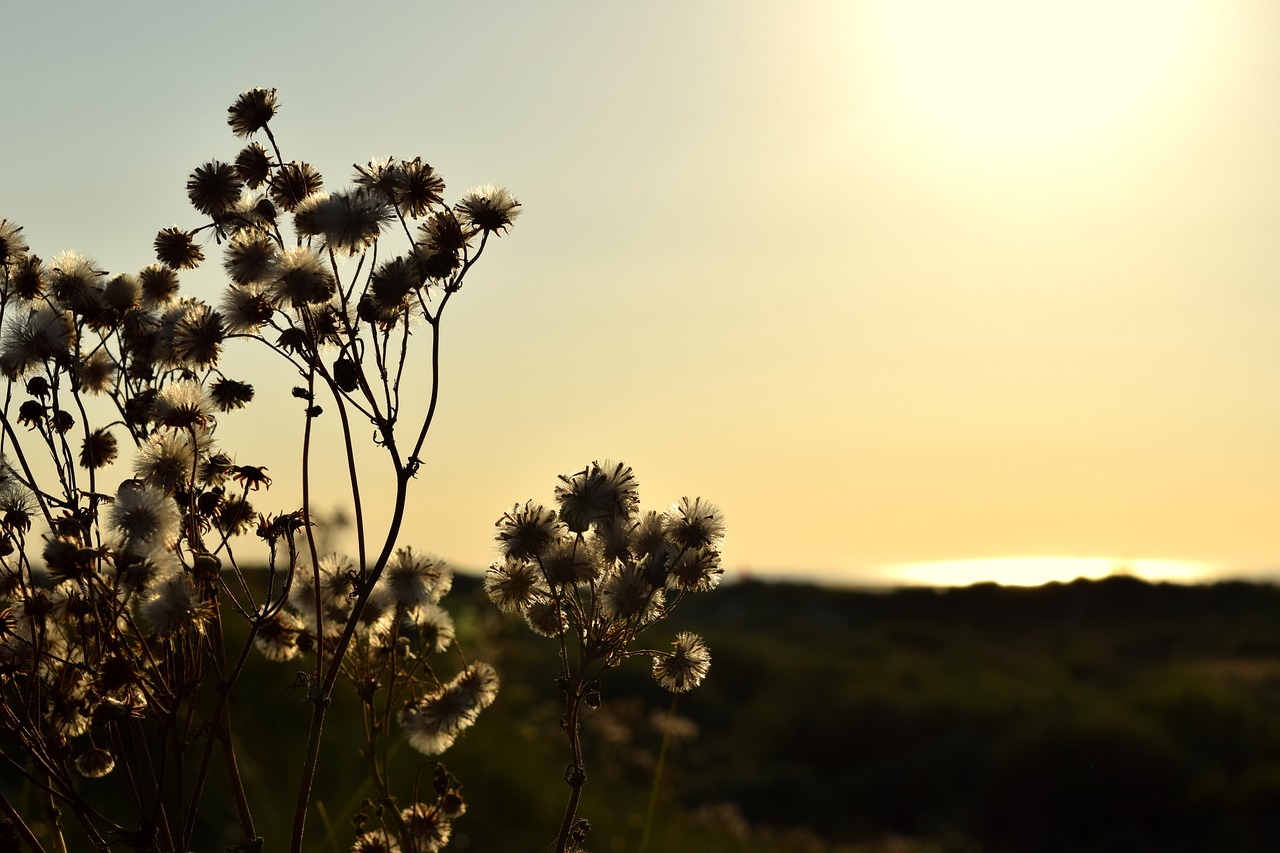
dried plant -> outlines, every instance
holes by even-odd
[[[232,709],[246,667],[296,662],[310,720],[304,760],[298,769],[289,850],[301,851],[328,708],[341,681],[358,701],[365,736],[358,749],[376,795],[356,817],[352,851],[416,853],[441,850],[466,807],[458,780],[436,761],[498,696],[498,674],[457,647],[453,620],[440,603],[453,581],[446,564],[400,545],[407,500],[438,405],[442,317],[491,240],[510,230],[521,206],[503,187],[481,186],[448,205],[443,180],[422,158],[376,160],[355,168],[350,189],[329,192],[311,164],[286,158],[271,128],[280,105],[274,89],[242,93],[229,108],[228,125],[246,144],[232,157],[200,164],[185,186],[201,224],[161,228],[153,240],[157,262],[134,274],[110,274],[76,251],[43,260],[32,253],[21,227],[0,219],[0,369],[6,380],[0,437],[0,761],[42,804],[35,815],[0,794],[0,830],[29,849],[67,851],[71,819],[94,848],[173,852],[191,849],[210,785],[226,784],[240,824],[237,837],[218,841],[229,851],[265,849],[239,769]],[[584,708],[599,706],[601,673],[632,655],[650,656],[657,681],[678,694],[703,680],[711,658],[700,638],[681,632],[670,650],[639,650],[636,639],[686,595],[716,586],[724,524],[716,507],[685,498],[664,513],[640,514],[632,469],[606,461],[560,479],[553,510],[530,502],[515,506],[497,522],[503,561],[490,568],[485,583],[492,600],[559,644],[570,793],[556,850],[581,849],[587,824],[576,816],[586,772],[579,730]],[[248,341],[293,373],[301,454],[301,505],[267,513],[257,509],[273,483],[267,466],[239,460],[216,436],[221,418],[252,417],[255,387],[222,371],[224,349]],[[315,439],[322,423],[339,434],[355,546],[352,554],[322,552],[312,480]],[[394,494],[388,517],[375,518],[362,489],[366,458],[357,435],[367,424]],[[229,282],[217,306],[181,294],[180,275],[205,263],[216,252]],[[426,757],[410,792],[392,791],[388,746],[400,737]],[[106,798],[104,784],[126,795]]]
[[[485,584],[490,599],[505,612],[522,614],[531,632],[559,642],[560,674],[555,682],[565,696],[565,712],[561,721],[572,759],[564,774],[570,793],[555,846],[557,853],[582,849],[590,823],[576,815],[587,773],[581,738],[583,712],[601,706],[601,675],[633,656],[651,657],[653,676],[667,690],[680,694],[700,684],[710,668],[710,653],[700,636],[687,632],[678,633],[669,652],[633,648],[640,634],[670,613],[686,594],[713,589],[720,580],[720,549],[726,527],[719,508],[700,498],[683,498],[664,513],[639,513],[638,483],[631,468],[619,462],[594,462],[573,475],[562,475],[555,491],[556,511],[532,501],[515,505],[497,520],[497,537],[504,559],[488,568]]]
[[[236,98],[227,120],[236,135],[253,138],[236,156],[196,167],[185,187],[203,225],[162,228],[153,241],[158,262],[134,274],[110,275],[82,255],[67,251],[46,262],[33,254],[20,227],[0,220],[0,368],[6,379],[0,453],[0,723],[11,735],[0,759],[42,794],[46,827],[56,849],[65,849],[63,814],[71,814],[97,849],[189,850],[215,756],[224,764],[242,830],[232,849],[262,849],[238,769],[231,711],[235,687],[255,648],[268,661],[305,660],[311,729],[298,783],[290,848],[300,851],[325,718],[338,679],[350,682],[362,706],[369,775],[378,793],[379,827],[361,826],[356,849],[439,850],[464,807],[456,780],[438,764],[430,790],[402,809],[389,789],[386,746],[397,720],[413,746],[436,756],[494,700],[499,682],[493,668],[456,650],[452,620],[439,603],[453,577],[446,565],[398,545],[408,491],[437,408],[441,319],[490,240],[508,231],[521,206],[505,188],[481,187],[447,205],[442,178],[423,159],[375,161],[356,168],[351,189],[326,194],[319,174],[305,162],[286,159],[270,127],[279,106],[274,89],[254,89]],[[272,482],[265,466],[243,463],[216,441],[218,421],[253,403],[254,388],[220,370],[223,347],[236,338],[255,341],[298,375],[302,456],[302,507],[265,515],[253,507]],[[358,547],[352,556],[318,553],[312,508],[313,435],[320,417],[338,420]],[[354,424],[368,422],[396,485],[390,518],[370,519],[360,487]],[[230,283],[218,307],[180,294],[179,274],[202,265],[212,236]],[[128,791],[128,809],[110,814],[79,777],[115,777]],[[0,797],[8,826],[32,850],[43,849],[23,814]],[[101,485],[114,464],[128,465],[133,475],[112,492]],[[233,648],[224,629],[231,618],[245,621],[248,638]],[[429,334],[428,362],[410,357],[411,342]],[[267,564],[261,577],[247,570],[246,558]]]

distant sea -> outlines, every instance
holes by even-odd
[[[1113,575],[1127,575],[1151,582],[1170,582],[1184,584],[1205,584],[1234,580],[1271,583],[1280,581],[1280,567],[1232,567],[1198,562],[1161,559],[1123,559],[1100,557],[1000,557],[994,558],[923,562],[849,569],[786,569],[726,568],[725,582],[752,580],[814,584],[834,588],[876,589],[909,586],[962,586],[990,582],[1008,586],[1036,586],[1052,582],[1068,582],[1079,578],[1098,579]]]

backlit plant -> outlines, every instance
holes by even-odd
[[[253,89],[234,100],[227,123],[244,144],[234,156],[200,164],[185,185],[200,224],[162,228],[153,239],[156,262],[135,273],[112,274],[73,250],[43,260],[32,252],[21,227],[0,219],[0,370],[6,379],[0,461],[0,754],[7,777],[23,780],[23,802],[0,795],[0,832],[31,850],[66,850],[70,820],[97,850],[281,849],[282,838],[264,842],[238,768],[236,729],[255,724],[237,687],[246,668],[292,662],[309,721],[305,754],[297,775],[289,849],[301,851],[327,713],[340,681],[361,707],[363,743],[337,746],[334,761],[365,763],[351,787],[372,786],[350,848],[364,853],[440,850],[466,807],[457,778],[431,758],[410,791],[392,791],[388,747],[399,737],[428,757],[443,753],[497,697],[498,674],[457,647],[452,619],[439,603],[453,582],[447,565],[401,544],[407,496],[437,410],[442,317],[490,242],[509,231],[521,208],[507,189],[483,186],[447,203],[443,179],[422,158],[376,160],[355,168],[350,188],[329,193],[314,166],[287,158],[270,127],[279,107],[274,89]],[[683,501],[665,514],[639,515],[631,469],[609,462],[563,478],[554,512],[531,503],[513,509],[498,522],[502,560],[487,575],[489,595],[505,610],[521,613],[535,632],[560,641],[572,794],[557,841],[561,851],[581,843],[583,826],[574,815],[585,772],[577,726],[584,706],[598,704],[600,672],[633,654],[636,637],[688,592],[715,586],[723,524],[718,511],[701,500]],[[293,374],[301,455],[301,506],[259,511],[272,482],[268,468],[218,443],[221,418],[253,418],[254,386],[223,371],[224,349],[244,341]],[[323,423],[341,435],[345,479],[355,544],[351,554],[322,551],[312,481],[315,438]],[[710,659],[700,639],[681,633],[670,651],[649,652],[658,681],[675,692],[701,681]],[[236,838],[196,838],[208,787],[225,784],[236,810]],[[360,436],[371,426],[383,473],[394,485],[389,515],[378,519],[369,507]],[[216,306],[181,294],[179,277],[207,262],[217,253],[229,283]]]

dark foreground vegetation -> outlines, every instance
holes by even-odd
[[[647,845],[649,851],[839,851],[843,853],[1280,850],[1280,589],[1241,582],[1186,588],[1115,577],[1026,589],[984,585],[943,591],[841,592],[802,586],[741,583],[695,600],[665,628],[698,630],[713,649],[712,673],[700,690],[680,696]],[[494,663],[504,677],[501,695],[482,722],[443,757],[464,785],[469,814],[458,820],[450,850],[540,851],[561,816],[567,758],[558,730],[555,652],[493,610],[474,579],[460,577],[448,599],[469,653]],[[604,707],[588,716],[588,774],[582,811],[592,822],[592,851],[639,851],[670,696],[651,679],[647,660],[636,660],[604,681]],[[287,836],[293,793],[277,790],[273,769],[296,766],[304,750],[307,705],[287,662],[245,692],[235,714],[256,716],[259,724],[243,727],[242,765],[270,851]],[[365,772],[353,721],[338,696],[326,742],[309,850],[346,851],[359,796],[339,802],[324,795]],[[391,761],[409,786],[420,767],[422,786],[430,785],[432,764],[402,745]],[[195,850],[218,850],[219,826],[209,824]]]

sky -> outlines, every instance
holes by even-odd
[[[421,157],[441,171],[450,199],[485,182],[508,186],[523,203],[523,215],[474,270],[444,324],[441,405],[402,541],[477,571],[494,559],[493,521],[517,500],[551,500],[557,476],[609,457],[635,468],[645,509],[697,494],[720,504],[728,519],[727,574],[847,583],[1039,580],[1118,568],[1156,577],[1246,576],[1280,570],[1280,48],[1280,7],[1268,0],[902,0],[466,3],[217,3],[22,4],[6,13],[0,208],[43,258],[74,247],[115,273],[148,265],[158,228],[201,223],[185,199],[185,177],[206,159],[235,157],[225,108],[252,86],[276,87],[282,108],[272,126],[287,156],[316,164],[332,190],[348,185],[353,165],[379,156]],[[218,438],[245,464],[268,464],[276,485],[255,503],[264,511],[295,507],[300,423],[287,372],[245,342],[225,363],[260,388],[253,408],[220,420]],[[216,304],[224,285],[217,263],[183,277],[187,291]],[[362,469],[377,489],[372,455]]]

